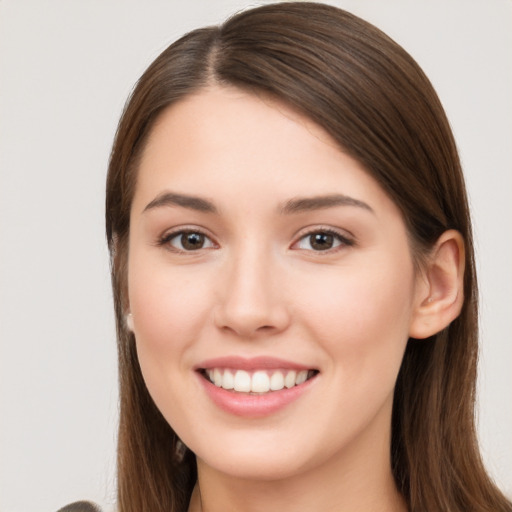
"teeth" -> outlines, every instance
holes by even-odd
[[[234,389],[234,376],[232,372],[228,370],[225,370],[223,375],[222,386],[223,388],[227,390]]]
[[[215,368],[206,370],[209,380],[218,387],[228,390],[233,390],[238,392],[253,393],[266,393],[270,391],[278,391],[286,388],[290,388],[303,383],[310,377],[314,375],[314,372],[306,370],[297,371],[293,370],[284,371],[282,370],[259,370],[252,373],[242,370],[233,370],[227,369]]]
[[[289,371],[285,377],[284,380],[284,385],[287,387],[285,388],[290,388],[294,386],[296,382],[296,372],[294,371]]]
[[[303,370],[299,372],[298,373],[296,379],[296,384],[299,385],[303,383],[307,380],[308,371],[307,370]]]
[[[223,376],[222,372],[218,369],[216,368],[214,371],[213,380],[214,384],[218,387],[220,387],[222,386]]]
[[[284,382],[285,380],[282,372],[274,372],[271,377],[270,380],[270,389],[274,391],[280,390],[284,388]]]
[[[251,392],[251,375],[247,372],[242,370],[238,370],[235,375],[234,380],[234,390],[242,392]]]
[[[262,393],[270,391],[270,379],[266,372],[262,371],[258,371],[253,374],[252,378],[251,389],[252,392],[258,392]]]

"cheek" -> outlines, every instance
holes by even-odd
[[[208,286],[199,270],[193,274],[188,270],[169,266],[157,261],[141,260],[135,252],[130,258],[128,278],[130,308],[134,319],[138,352],[142,365],[144,360],[149,360],[156,365],[176,364],[184,360],[180,355],[200,337],[200,333],[211,310],[208,297]]]
[[[309,294],[301,302],[302,316],[306,321],[312,337],[318,340],[328,355],[333,371],[337,373],[339,378],[353,383],[358,382],[363,386],[386,382],[388,387],[393,387],[403,355],[408,337],[413,289],[413,265],[402,257],[396,260],[392,258],[373,261],[371,265],[362,265],[355,268],[345,268],[324,279],[310,280],[303,289],[309,289]]]
[[[180,432],[186,432],[191,429],[187,421],[189,404],[195,402],[194,387],[190,381],[192,374],[189,367],[194,363],[192,356],[195,344],[204,336],[202,332],[211,311],[207,292],[208,288],[200,271],[192,275],[186,269],[174,268],[161,262],[142,258],[134,251],[130,256],[128,280],[130,308],[134,319],[137,354],[141,369],[147,388],[155,403],[169,423]]]

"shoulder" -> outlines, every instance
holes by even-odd
[[[95,504],[91,502],[87,501],[78,501],[73,503],[71,503],[61,508],[56,512],[101,512],[101,508]]]

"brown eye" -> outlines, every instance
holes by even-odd
[[[174,233],[166,237],[163,241],[164,244],[169,244],[174,249],[185,252],[195,251],[197,250],[214,247],[213,242],[207,236],[200,232],[194,231],[182,231],[180,232]]]
[[[186,250],[193,250],[200,249],[204,246],[205,238],[204,234],[198,233],[185,233],[181,235],[180,239],[182,247]]]
[[[295,245],[295,247],[302,250],[306,250],[318,252],[327,251],[340,247],[353,245],[353,242],[340,234],[334,232],[319,230],[320,231],[311,232],[302,237]]]
[[[321,232],[322,233],[315,233],[309,236],[309,242],[311,247],[315,250],[319,250],[319,251],[331,249],[333,247],[335,240],[333,235],[329,233],[325,233]]]

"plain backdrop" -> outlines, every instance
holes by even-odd
[[[143,70],[170,42],[192,28],[220,22],[237,10],[261,3],[241,0],[138,0],[0,0],[0,495],[0,512],[48,512],[77,499],[91,499],[111,510],[115,497],[115,447],[117,412],[117,383],[114,328],[107,253],[104,235],[104,184],[110,145],[126,97]],[[377,25],[406,48],[425,70],[439,93],[453,127],[463,160],[474,218],[482,301],[482,346],[479,387],[479,432],[485,461],[491,473],[509,496],[512,492],[512,200],[512,4],[511,0],[341,0],[334,2]]]

